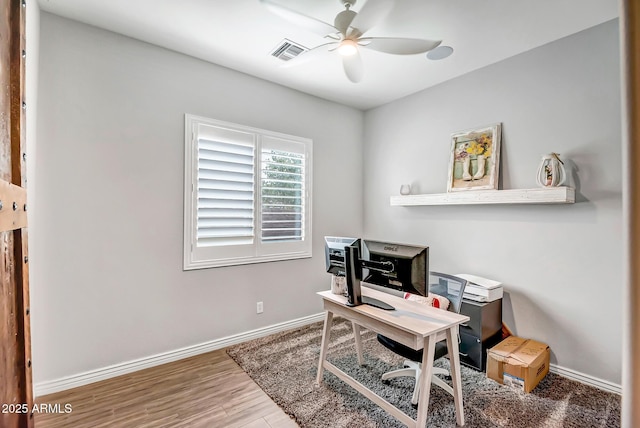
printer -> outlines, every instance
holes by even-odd
[[[463,298],[474,301],[481,302],[490,302],[503,298],[503,290],[502,283],[497,281],[484,278],[475,275],[467,274],[457,274],[456,276],[468,281],[463,294]]]

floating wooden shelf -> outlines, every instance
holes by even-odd
[[[550,187],[546,188],[500,190],[475,190],[436,194],[423,194],[413,195],[391,196],[390,201],[390,206],[450,205],[493,204],[570,204],[575,203],[575,189],[571,187]]]

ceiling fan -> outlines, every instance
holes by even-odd
[[[340,0],[346,9],[336,15],[333,25],[283,6],[272,0],[260,0],[262,4],[277,15],[297,25],[324,36],[331,41],[313,48],[288,61],[286,65],[296,65],[316,59],[328,52],[337,52],[342,58],[343,68],[348,79],[355,83],[359,82],[364,74],[363,62],[358,51],[363,48],[396,55],[409,55],[423,53],[433,49],[440,45],[441,41],[407,38],[379,37],[364,37],[365,33],[384,19],[394,6],[396,0],[367,0],[358,13],[350,9],[357,0]]]

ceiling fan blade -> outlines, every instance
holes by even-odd
[[[324,35],[337,32],[339,30],[332,25],[325,22],[301,13],[281,5],[271,0],[259,0],[268,10],[294,24],[324,36]]]
[[[373,27],[385,18],[394,6],[395,2],[394,0],[367,0],[367,1],[358,13],[351,23],[352,31],[349,36],[358,37]]]
[[[280,67],[285,68],[301,65],[312,61],[319,58],[324,54],[328,52],[333,46],[334,50],[338,45],[337,41],[329,43],[323,44],[304,52],[293,58],[285,62]]]
[[[343,36],[346,36],[348,30],[357,13],[348,9],[347,10],[340,12],[336,17],[334,21],[334,25]]]
[[[354,83],[358,83],[362,78],[364,74],[363,63],[358,51],[355,54],[347,56],[343,56],[343,67],[346,75],[350,81]]]
[[[372,37],[370,38],[362,38],[357,41],[363,47],[385,53],[400,55],[409,55],[423,53],[432,50],[442,43],[440,41],[436,41],[420,39]]]

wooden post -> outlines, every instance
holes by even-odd
[[[628,202],[626,213],[628,232],[626,249],[628,256],[625,261],[627,278],[626,308],[624,348],[623,385],[623,404],[622,427],[640,427],[640,361],[638,357],[640,350],[640,272],[640,192],[640,3],[636,0],[621,0],[621,32],[623,45],[622,54],[622,70],[624,77],[625,125],[623,133],[626,137],[627,144],[623,152],[626,165],[628,187],[625,192]]]
[[[0,0],[0,65],[2,72],[0,76],[0,365],[0,404],[7,405],[7,412],[0,413],[0,426],[9,428],[18,427],[33,427],[32,411],[33,405],[28,274],[28,255],[26,221],[26,134],[25,111],[27,107],[25,97],[25,22],[26,0]]]

